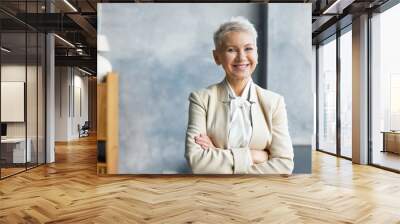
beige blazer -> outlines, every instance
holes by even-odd
[[[291,139],[289,135],[286,109],[283,97],[273,92],[263,89],[254,83],[251,88],[250,92],[251,112],[251,118],[253,129],[249,147],[241,148],[227,148],[228,132],[228,123],[229,101],[227,92],[222,81],[205,89],[193,92],[190,95],[189,116],[186,137],[185,157],[194,174],[291,174],[294,166],[293,159],[293,151]],[[268,160],[264,163],[249,165],[246,155],[249,149],[264,150],[268,152]],[[217,149],[209,149],[205,150],[195,143],[194,137],[201,133],[207,134],[213,141]]]

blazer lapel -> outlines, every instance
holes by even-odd
[[[249,97],[251,104],[251,119],[253,130],[252,129],[252,134],[249,145],[252,149],[265,147],[266,145],[266,140],[267,132],[266,134],[267,129],[264,114],[261,107],[262,106],[259,101],[258,95],[256,90],[256,86],[254,83],[251,87],[250,95]]]
[[[217,96],[218,101],[216,111],[216,117],[217,115],[216,121],[217,121],[215,125],[216,130],[217,130],[215,134],[219,136],[215,139],[215,142],[216,146],[222,148],[227,148],[228,146],[227,142],[228,144],[229,117],[230,108],[229,107],[229,98],[228,94],[226,90],[225,82],[225,78],[223,81],[218,84],[217,90],[218,98]]]

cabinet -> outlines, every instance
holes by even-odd
[[[27,162],[31,162],[31,158],[32,156],[31,152],[32,142],[30,138],[28,138],[25,143],[25,138],[9,138],[5,139],[1,139],[2,154],[2,160],[4,160],[6,164],[19,164]],[[27,143],[27,147],[25,147],[26,142]]]
[[[391,131],[389,132],[382,132],[383,134],[383,152],[390,152],[400,154],[400,131],[395,131],[397,132]]]

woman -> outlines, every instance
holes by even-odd
[[[284,100],[282,96],[264,89],[253,83],[251,76],[255,69],[258,61],[257,47],[256,45],[257,33],[253,25],[246,19],[242,17],[236,17],[227,22],[222,24],[214,34],[215,49],[213,54],[216,64],[222,66],[225,72],[225,79],[221,82],[199,91],[195,91],[190,94],[189,118],[186,137],[186,147],[185,156],[194,174],[291,174],[293,169],[293,149],[288,130],[287,117]]]

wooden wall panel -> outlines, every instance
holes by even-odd
[[[107,104],[106,91],[106,84],[104,83],[99,83],[97,89],[97,128],[97,140],[105,141],[107,137],[106,130],[107,126],[106,125],[106,108]]]
[[[119,80],[117,74],[112,73],[107,76],[107,97],[107,111],[106,115],[107,123],[107,134],[106,147],[107,169],[107,174],[118,174],[119,149],[119,124],[118,126],[119,118],[119,102],[118,98],[119,92]]]
[[[105,83],[99,83],[97,86],[97,135],[98,147],[103,146],[100,148],[98,148],[98,152],[102,151],[102,147],[105,147],[105,151],[106,163],[97,163],[98,170],[98,174],[118,174],[119,158],[119,102],[118,98],[119,90],[119,80],[116,74],[111,73],[107,75]],[[106,166],[106,171],[103,170]]]

